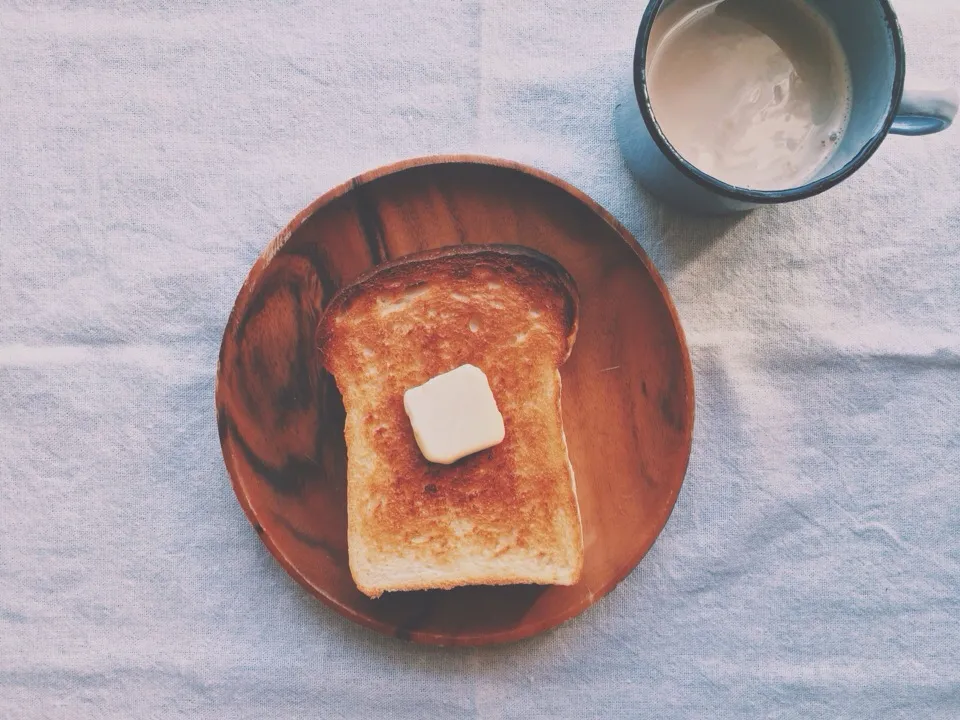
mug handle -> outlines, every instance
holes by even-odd
[[[956,89],[937,83],[912,79],[905,90],[894,121],[889,133],[910,136],[917,136],[935,133],[945,130],[951,125],[958,111],[958,93]]]

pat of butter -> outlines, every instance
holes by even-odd
[[[404,395],[404,408],[410,419],[417,443],[424,457],[431,462],[449,464],[475,452],[492,447],[503,441],[505,432],[504,423],[486,376],[480,368],[467,364],[433,378],[422,385],[407,390]]]

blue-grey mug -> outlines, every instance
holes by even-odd
[[[716,214],[746,211],[767,204],[790,202],[817,195],[844,181],[866,163],[888,134],[923,135],[947,129],[957,113],[958,96],[955,90],[912,82],[905,88],[906,64],[903,37],[895,14],[888,0],[807,0],[832,26],[849,63],[852,95],[849,122],[838,147],[820,171],[802,185],[784,190],[758,190],[735,186],[710,176],[682,157],[666,137],[654,114],[647,85],[647,59],[653,25],[662,11],[678,0],[650,0],[643,16],[636,41],[632,73],[625,83],[616,112],[617,135],[627,166],[645,188],[664,201],[695,213]]]

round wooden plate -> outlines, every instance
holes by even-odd
[[[612,589],[644,556],[665,524],[678,496],[690,453],[694,409],[691,365],[680,324],[663,282],[631,234],[582,192],[544,173],[512,162],[469,156],[446,156],[411,160],[372,171],[328,192],[305,209],[272,241],[254,265],[239,294],[225,330],[217,369],[216,408],[222,451],[238,500],[261,538],[283,567],[313,594],[350,619],[384,633],[420,642],[450,645],[473,645],[521,639],[557,625],[583,611]],[[333,379],[319,366],[314,346],[314,329],[325,304],[337,289],[376,264],[419,250],[446,245],[495,242],[526,245],[558,259],[575,278],[581,295],[580,330],[572,355],[561,369],[563,419],[576,479],[584,533],[585,561],[581,582],[573,587],[533,586],[471,587],[452,590],[390,593],[372,601],[355,587],[348,569],[346,535],[344,410]]]

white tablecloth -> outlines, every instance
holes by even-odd
[[[957,718],[960,706],[960,130],[925,139],[891,138],[858,176],[824,197],[731,220],[691,220],[659,206],[633,185],[617,150],[611,122],[617,81],[628,62],[643,1],[367,0],[303,2],[100,2],[0,1],[0,718],[470,718]],[[673,517],[652,552],[621,586],[579,618],[534,640],[499,648],[448,650],[408,645],[354,626],[308,596],[273,561],[241,513],[223,468],[213,414],[213,372],[223,326],[241,282],[261,249],[295,212],[332,185],[389,160],[447,150],[500,155],[534,164],[585,189],[635,232],[666,278],[688,334],[697,380],[697,419],[691,467]],[[960,4],[955,0],[899,0],[912,70],[960,83]]]

